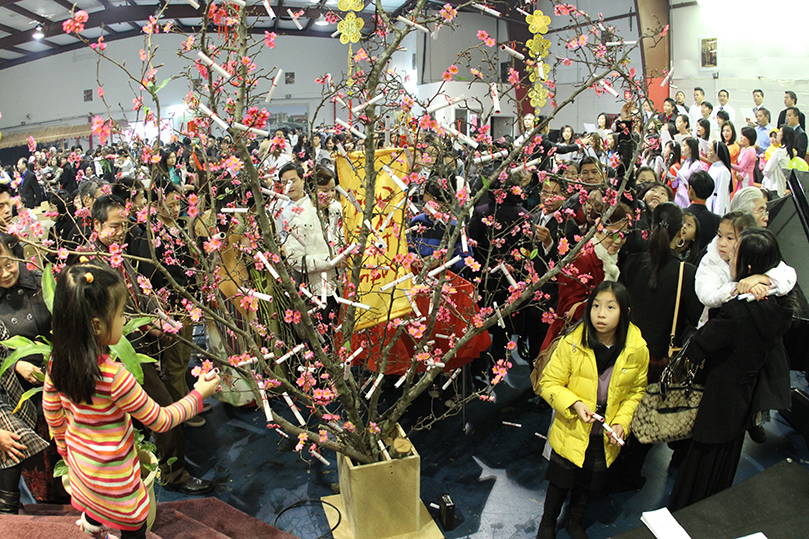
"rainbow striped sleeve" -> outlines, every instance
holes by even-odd
[[[52,436],[55,440],[59,454],[64,458],[67,453],[65,442],[65,435],[67,428],[67,423],[64,410],[62,406],[60,395],[55,388],[48,374],[46,374],[44,385],[44,392],[42,405],[45,418],[48,424]]]
[[[119,408],[138,420],[151,430],[159,432],[165,432],[178,425],[187,419],[199,413],[202,407],[202,398],[199,392],[194,390],[182,399],[166,407],[162,407],[150,398],[137,382],[132,374],[121,364],[116,364],[118,369],[113,378],[111,388],[111,397],[113,401]]]

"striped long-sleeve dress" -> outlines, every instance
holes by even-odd
[[[130,415],[154,431],[163,432],[167,431],[200,411],[202,406],[201,395],[195,390],[181,400],[163,409],[150,398],[122,364],[112,362],[106,354],[98,358],[101,373],[91,404],[84,403],[78,404],[56,390],[49,376],[45,379],[43,405],[44,413],[60,453],[68,464],[73,506],[97,521],[116,529],[137,530],[146,519],[148,510],[148,497],[140,477],[140,469],[134,446],[134,434]]]

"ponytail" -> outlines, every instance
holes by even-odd
[[[126,296],[126,289],[120,275],[108,266],[93,261],[75,265],[63,270],[58,279],[54,297],[52,323],[53,335],[53,347],[50,368],[50,377],[56,389],[76,403],[85,402],[91,405],[97,380],[100,375],[98,359],[103,352],[93,321],[97,318],[110,330],[113,317]]]
[[[662,268],[672,259],[671,242],[678,232],[682,230],[684,221],[682,208],[671,202],[659,203],[653,212],[652,231],[648,246],[648,267],[650,271],[649,286],[653,289],[657,288],[659,274]]]

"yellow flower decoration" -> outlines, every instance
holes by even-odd
[[[364,25],[364,20],[361,18],[357,18],[353,11],[347,14],[344,20],[343,20],[338,23],[338,31],[341,33],[340,40],[342,44],[352,43],[356,43],[360,40],[361,36],[360,32]]]
[[[533,83],[546,80],[551,70],[551,66],[542,62],[541,62],[536,66],[531,68],[529,78],[529,80]],[[540,76],[539,69],[542,69],[544,76]]]
[[[338,4],[338,8],[342,11],[362,11],[364,5],[363,0],[339,0]]]
[[[551,19],[540,10],[537,10],[531,15],[526,16],[526,21],[529,25],[529,31],[534,34],[543,34],[547,33],[549,24],[551,23]]]
[[[548,94],[548,92],[546,88],[540,85],[535,85],[528,93],[528,98],[529,96],[531,106],[536,109],[544,107],[546,105],[546,101]]]
[[[551,45],[550,41],[538,35],[537,34],[534,38],[530,39],[526,42],[526,45],[529,50],[530,57],[539,57],[541,58],[547,55]]]

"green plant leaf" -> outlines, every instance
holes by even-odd
[[[135,377],[139,384],[143,384],[143,374],[140,362],[134,349],[128,339],[122,336],[118,343],[110,346],[111,355],[114,360],[116,358],[121,360],[127,370]]]
[[[490,185],[488,180],[486,177],[482,176],[481,175],[481,180],[483,184],[485,190],[489,190],[490,189]]]
[[[157,359],[146,355],[141,353],[136,353],[137,357],[141,364],[142,363],[156,363]]]
[[[18,335],[10,338],[1,342],[0,343],[10,349],[15,349],[31,345],[34,341],[22,336]]]
[[[0,367],[0,376],[10,367],[16,363],[19,360],[30,355],[40,354],[47,360],[51,354],[52,346],[41,343],[29,341],[30,344],[18,348],[13,352],[7,356]]]
[[[60,459],[54,466],[54,470],[53,474],[54,478],[57,478],[68,474],[69,469],[67,465],[63,459]]]
[[[34,395],[43,392],[44,388],[42,386],[38,386],[30,389],[23,394],[20,399],[12,413],[16,413],[21,407],[23,403]]]
[[[41,281],[43,294],[43,299],[48,309],[52,313],[53,311],[53,305],[55,289],[56,285],[52,270],[52,264],[47,264],[43,273]]]
[[[156,94],[170,82],[171,78],[167,78],[158,86],[153,90],[153,93]]]
[[[538,249],[534,249],[530,254],[530,259],[533,260],[538,254]]]
[[[155,319],[151,317],[139,317],[129,321],[123,328],[123,335],[129,335],[131,332],[140,327],[151,323]]]

